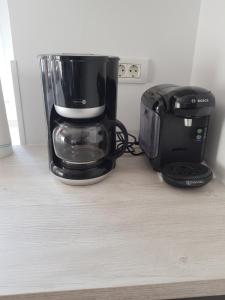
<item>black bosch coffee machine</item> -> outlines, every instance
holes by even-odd
[[[163,179],[168,183],[176,186],[187,187],[202,186],[212,178],[212,172],[207,165],[203,163],[210,115],[214,109],[215,103],[215,99],[212,93],[205,89],[197,87],[182,87],[170,84],[162,84],[149,89],[143,94],[141,102],[140,135],[139,134],[140,145],[142,149],[148,157],[154,169],[162,172]]]
[[[44,97],[48,130],[48,143],[50,170],[55,175],[64,183],[76,185],[92,184],[105,178],[108,173],[114,168],[116,159],[123,154],[127,146],[128,136],[126,129],[122,123],[116,119],[118,62],[119,58],[106,56],[92,55],[57,54],[55,55],[41,55],[40,57]],[[116,144],[116,126],[120,129],[123,135],[124,141],[123,146],[117,149]]]

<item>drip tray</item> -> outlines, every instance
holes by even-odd
[[[209,182],[212,178],[212,172],[208,167],[204,165],[199,163],[181,162],[173,162],[175,163],[170,163],[166,165],[162,168],[162,176],[165,181],[169,184],[178,187],[199,187]]]

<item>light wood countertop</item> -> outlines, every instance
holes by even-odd
[[[0,161],[0,299],[47,299],[56,300],[97,299],[130,299],[163,299],[207,295],[225,294],[225,186],[214,180],[204,187],[195,189],[176,189],[161,181],[156,172],[152,171],[150,164],[144,156],[140,157],[123,156],[117,163],[117,167],[107,179],[95,185],[79,187],[63,185],[49,174],[46,148],[41,146],[30,146],[28,147],[16,147],[13,155]],[[28,294],[19,296],[16,294]]]

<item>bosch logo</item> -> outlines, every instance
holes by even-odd
[[[191,103],[205,103],[209,102],[209,99],[205,98],[198,99],[192,98],[191,101]]]
[[[200,103],[207,102],[209,102],[209,99],[205,98],[200,99],[196,100]]]

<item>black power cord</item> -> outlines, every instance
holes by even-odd
[[[137,156],[142,155],[144,152],[140,150],[138,139],[133,135],[129,133],[128,134],[128,138],[129,138],[127,147],[125,151],[125,153],[128,153],[132,155]],[[117,140],[116,139],[117,145],[117,149],[121,149],[124,144],[124,140],[123,133],[121,131],[117,131],[119,132],[116,132]]]

